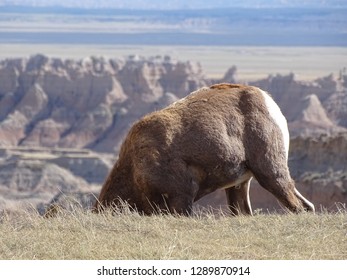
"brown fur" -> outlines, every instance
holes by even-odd
[[[269,114],[260,90],[254,87],[229,84],[218,84],[192,93],[183,99],[162,110],[149,114],[133,125],[122,145],[118,159],[102,188],[100,195],[95,207],[97,209],[119,203],[119,200],[126,201],[133,207],[145,214],[152,214],[158,209],[172,213],[186,214],[190,213],[193,202],[219,188],[225,188],[230,208],[233,214],[252,214],[249,198],[249,182],[253,176],[285,206],[292,211],[313,210],[313,206],[296,194],[294,183],[290,176],[281,131]]]
[[[233,84],[223,83],[219,83],[221,84],[217,84],[210,86],[210,89],[216,89],[221,90],[233,88],[241,88],[246,86],[239,84]]]

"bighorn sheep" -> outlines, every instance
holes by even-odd
[[[217,84],[210,87],[201,88],[182,99],[161,110],[148,114],[132,126],[121,148],[119,157],[103,186],[99,197],[94,207],[98,209],[125,201],[142,213],[147,214],[155,213],[158,209],[179,214],[190,214],[193,202],[218,189],[225,189],[230,210],[235,215],[242,213],[253,215],[249,195],[249,188],[252,177],[256,178],[261,186],[270,192],[291,212],[314,211],[314,206],[299,193],[290,175],[287,163],[288,159],[289,135],[286,120],[277,105],[270,96],[259,88],[234,84]]]

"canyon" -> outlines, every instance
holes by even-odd
[[[39,54],[26,58],[4,59],[0,61],[0,210],[13,210],[31,207],[42,212],[50,203],[59,203],[69,207],[76,203],[88,209],[96,198],[103,182],[115,161],[123,139],[133,123],[147,113],[160,109],[185,96],[198,88],[220,82],[237,83],[237,67],[232,65],[221,79],[213,79],[206,76],[200,64],[187,61],[179,61],[167,56],[143,57],[134,55],[123,58],[89,57],[82,59],[60,59]],[[338,76],[328,74],[311,81],[300,81],[293,72],[286,75],[274,74],[263,79],[247,82],[270,92],[288,120],[291,138],[289,160],[290,171],[300,191],[315,204],[318,210],[326,209],[334,211],[347,203],[347,69],[341,69]],[[254,181],[251,190],[252,207],[261,211],[270,211],[281,208],[273,197],[265,191]],[[226,204],[223,192],[217,192],[197,202],[197,206],[222,207]]]

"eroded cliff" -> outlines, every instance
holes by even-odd
[[[92,57],[81,60],[65,60],[37,55],[29,58],[0,60],[0,184],[0,208],[16,207],[24,201],[37,205],[48,202],[63,193],[70,194],[97,193],[101,184],[116,158],[120,145],[132,123],[148,112],[162,108],[200,87],[216,82],[237,82],[236,75],[237,69],[233,66],[220,81],[206,78],[199,64],[175,61],[168,57],[143,58],[134,56],[123,59],[111,59]],[[335,202],[347,203],[347,154],[347,101],[346,76],[342,71],[339,77],[329,75],[310,82],[297,80],[294,74],[269,76],[265,79],[250,83],[271,93],[288,120],[291,134],[290,163],[291,172],[301,190],[316,204],[331,208]],[[255,207],[268,208],[277,207],[277,203],[265,192],[255,185],[252,189],[252,201]],[[219,194],[209,198],[209,203],[224,203]]]

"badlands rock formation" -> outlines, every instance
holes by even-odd
[[[38,54],[28,59],[4,60],[0,64],[0,146],[33,146],[79,148],[88,148],[102,152],[108,152],[117,151],[120,143],[131,123],[146,113],[164,106],[198,87],[206,85],[199,66],[189,63],[173,62],[168,58],[159,60],[155,58],[148,60],[132,57],[125,61],[119,60],[107,60],[103,58],[89,58],[79,61],[52,59]]]
[[[112,166],[112,159],[110,155],[101,155],[88,150],[79,150],[54,148],[5,147],[0,149],[0,185],[1,209],[10,208],[10,209],[34,207],[49,202],[55,197],[64,197],[71,193],[97,193],[104,179]]]
[[[38,55],[28,58],[0,60],[0,209],[17,208],[24,202],[29,202],[35,207],[53,201],[60,201],[68,196],[73,196],[84,205],[98,193],[100,187],[115,159],[123,138],[134,121],[149,112],[162,108],[200,87],[217,82],[237,82],[235,66],[229,69],[221,80],[210,80],[205,77],[199,64],[175,61],[167,57],[144,58],[133,56],[123,59],[111,59],[91,57],[81,60],[65,60]],[[338,78],[331,75],[310,82],[297,80],[294,74],[269,76],[265,79],[250,83],[270,92],[288,119],[292,137],[291,141],[290,160],[291,171],[302,191],[311,201],[329,208],[336,202],[347,203],[347,170],[346,166],[347,130],[347,75],[342,70]],[[254,184],[252,191],[252,203],[255,207],[268,208],[277,207],[277,203],[271,200],[269,195]],[[223,203],[224,194],[215,194],[200,204]]]

